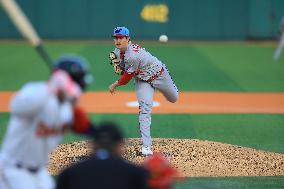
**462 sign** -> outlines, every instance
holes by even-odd
[[[165,4],[160,4],[154,5],[149,4],[144,6],[140,14],[141,18],[147,21],[152,22],[157,22],[164,23],[168,21],[168,17],[169,9],[167,5]]]

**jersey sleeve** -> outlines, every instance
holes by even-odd
[[[73,107],[73,123],[71,124],[71,128],[73,132],[82,134],[91,135],[95,132],[95,128],[93,123],[90,120],[88,116],[86,111],[81,107],[77,105]]]
[[[135,73],[133,72],[134,73],[130,73],[124,72],[124,73],[120,78],[118,81],[118,84],[121,85],[125,85],[134,77]]]
[[[45,101],[46,94],[43,93],[43,91],[36,87],[29,85],[25,85],[12,99],[10,105],[10,110],[13,115],[24,116],[32,116],[38,113]]]

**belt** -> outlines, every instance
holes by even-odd
[[[16,167],[20,169],[25,169],[29,171],[31,173],[37,173],[39,171],[40,167],[27,167],[20,163],[16,163]]]
[[[163,74],[164,70],[164,68],[162,68],[158,73],[151,77],[149,77],[151,78],[146,81],[149,83],[156,79],[161,75]]]

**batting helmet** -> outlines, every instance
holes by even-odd
[[[85,90],[87,85],[91,83],[92,81],[92,77],[88,72],[88,62],[83,57],[72,55],[64,55],[55,62],[53,66],[53,71],[59,70],[63,70],[67,72],[73,80],[74,81],[80,86],[82,90]]]

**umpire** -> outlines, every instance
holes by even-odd
[[[58,176],[57,183],[57,189],[77,189],[81,188],[88,189],[114,189],[112,188],[121,189],[143,189],[148,188],[147,182],[148,178],[148,172],[143,168],[128,162],[121,157],[123,146],[123,138],[122,134],[114,123],[102,123],[97,129],[94,135],[94,153],[89,159],[85,160],[73,165],[66,169]]]

